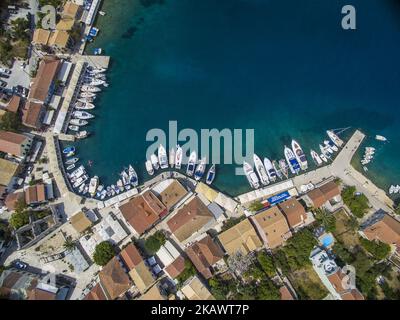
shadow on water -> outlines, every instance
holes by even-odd
[[[126,39],[131,39],[133,37],[137,30],[137,27],[133,26],[129,28],[122,34],[121,38]]]
[[[141,5],[145,7],[149,7],[157,4],[164,4],[165,2],[165,0],[140,0]]]

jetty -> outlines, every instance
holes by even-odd
[[[365,138],[365,134],[357,129],[337,155],[333,162],[327,165],[291,178],[285,181],[270,185],[260,189],[251,191],[240,195],[236,197],[241,204],[245,205],[257,200],[261,200],[280,192],[289,191],[292,195],[296,195],[301,192],[301,186],[309,184],[318,185],[324,182],[337,178],[341,179],[344,184],[356,187],[358,191],[364,193],[368,198],[372,207],[376,210],[382,210],[389,212],[393,210],[394,203],[386,194],[383,190],[379,188],[370,180],[361,173],[354,169],[351,163],[353,157]]]

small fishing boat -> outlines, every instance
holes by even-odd
[[[257,189],[260,187],[259,180],[253,169],[253,168],[248,162],[244,161],[243,164],[243,169],[246,176],[250,185],[252,188]]]
[[[78,192],[82,194],[83,194],[85,188],[85,184],[81,184],[79,187]]]
[[[87,85],[90,86],[99,86],[104,84],[106,82],[103,80],[94,78],[93,80],[92,78],[92,81],[84,83]]]
[[[295,155],[297,161],[303,171],[307,170],[308,166],[308,163],[305,155],[300,145],[296,140],[292,140],[291,146],[292,144],[292,150]]]
[[[106,14],[107,13],[103,11],[99,11],[99,13],[101,16],[105,16]]]
[[[123,185],[126,186],[130,185],[130,179],[128,174],[124,169],[120,174],[122,181]]]
[[[68,125],[68,129],[72,131],[79,131],[80,130],[79,126],[74,125],[70,125],[69,127]]]
[[[79,161],[79,158],[75,157],[76,158],[71,158],[66,161],[65,164],[68,165],[74,164]]]
[[[89,72],[90,74],[94,74],[103,73],[107,71],[107,69],[103,68],[89,68]]]
[[[75,103],[74,108],[78,110],[91,110],[95,108],[95,105],[92,103],[86,102],[88,103],[79,102],[79,101]]]
[[[66,154],[70,153],[71,152],[75,152],[75,150],[76,150],[74,146],[67,146],[67,147],[63,149],[63,153]]]
[[[192,153],[190,155],[189,160],[187,165],[187,169],[186,172],[188,176],[192,176],[194,172],[197,160],[197,155],[196,151],[192,151]]]
[[[376,135],[375,138],[376,140],[384,142],[388,141],[389,140],[385,137],[381,135]]]
[[[323,165],[322,164],[323,162],[318,154],[319,153],[317,153],[313,150],[310,151],[312,158],[317,166]]]
[[[119,179],[116,184],[119,192],[123,192],[125,188],[124,189],[124,185],[122,179]]]
[[[88,124],[88,121],[80,119],[71,119],[69,123],[72,125],[77,126],[84,126]]]
[[[160,144],[158,150],[158,159],[161,169],[167,169],[168,167],[168,160],[166,151],[162,144]]]
[[[205,172],[206,166],[206,157],[203,157],[200,161],[200,162],[197,166],[194,174],[195,180],[198,181],[202,178]]]
[[[98,176],[94,176],[90,181],[89,183],[89,187],[88,191],[91,196],[93,197],[96,193],[99,182],[99,180]]]
[[[89,103],[93,103],[93,101],[94,101],[96,97],[88,97],[86,98],[79,98],[78,97],[77,102],[85,103],[83,104]]]
[[[292,174],[298,174],[300,171],[300,166],[293,151],[289,148],[286,145],[284,148],[284,153],[287,163]]]
[[[253,156],[254,165],[258,174],[259,177],[262,184],[265,185],[269,184],[269,180],[267,172],[260,158],[255,154]]]
[[[74,111],[72,114],[73,117],[79,119],[86,120],[94,118],[94,115],[90,114],[89,112],[83,111]]]
[[[158,158],[155,154],[153,154],[150,156],[150,160],[155,170],[158,170],[159,169],[159,165]]]
[[[89,136],[89,132],[85,130],[81,131],[80,131],[75,134],[75,138],[78,139],[83,139],[88,137]]]
[[[330,159],[331,157],[331,155],[333,152],[331,149],[326,147],[327,146],[322,146],[320,143],[319,146],[321,153],[325,155],[326,157],[326,158]],[[329,151],[330,149],[331,151],[331,152]]]
[[[206,179],[206,183],[209,185],[211,185],[215,178],[216,172],[216,166],[214,163],[210,168],[207,173]]]
[[[82,98],[92,98],[96,97],[96,94],[91,92],[83,92],[79,94],[79,97]]]
[[[344,144],[343,140],[342,140],[335,134],[333,130],[328,130],[326,131],[328,136],[332,142],[333,143],[338,147],[340,147]]]
[[[277,161],[275,160],[272,161],[273,168],[274,168],[278,178],[281,179],[283,178],[283,175],[279,167],[279,165]]]
[[[148,174],[152,176],[154,173],[154,169],[150,160],[147,160],[145,163],[146,170]]]
[[[273,182],[275,182],[277,177],[277,174],[275,169],[274,168],[272,163],[268,158],[264,158],[264,165],[270,181]]]
[[[324,145],[328,147],[334,151],[335,152],[337,152],[339,150],[337,146],[331,141],[327,140],[324,140]]]
[[[289,168],[287,162],[286,163],[285,159],[280,159],[279,162],[279,166],[281,170],[281,172],[286,179],[288,178],[289,174]]]
[[[70,164],[72,165],[67,166],[66,170],[69,171],[75,168],[75,164]]]
[[[132,166],[133,165],[129,165],[128,170],[128,174],[130,182],[133,187],[135,187],[139,184],[138,180],[138,176],[135,170]]]
[[[180,169],[181,168],[182,158],[183,153],[182,149],[178,144],[177,147],[175,157],[175,167],[176,169]]]
[[[171,148],[169,152],[169,164],[171,168],[173,168],[175,164],[175,149],[173,148]]]

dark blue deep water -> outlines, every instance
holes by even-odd
[[[383,134],[391,140],[389,144],[377,144],[371,137],[367,144],[378,145],[378,152],[368,174],[378,185],[387,188],[388,184],[400,182],[400,114],[400,2],[393,0],[197,0],[106,0],[102,9],[107,12],[106,16],[98,18],[97,25],[101,31],[95,42],[86,50],[90,53],[96,47],[102,47],[113,60],[107,76],[111,86],[96,99],[95,119],[88,129],[95,133],[92,137],[78,144],[79,156],[85,160],[94,160],[90,172],[99,175],[104,183],[114,183],[118,172],[130,163],[134,164],[143,179],[147,179],[144,168],[145,152],[150,143],[145,141],[147,131],[152,128],[168,129],[168,120],[177,120],[179,129],[188,128],[255,128],[255,151],[261,156],[282,157],[283,146],[295,137],[307,152],[323,139],[326,129],[346,127],[359,128],[372,137],[376,134]],[[220,166],[215,186],[233,195],[248,190],[247,179],[235,175],[233,166]],[[346,4],[353,4],[357,10],[357,31],[344,31],[341,27],[341,7]]]

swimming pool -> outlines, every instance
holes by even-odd
[[[327,248],[331,246],[333,244],[334,240],[333,236],[330,234],[326,234],[322,236],[321,236],[320,240],[323,246],[323,247]]]

